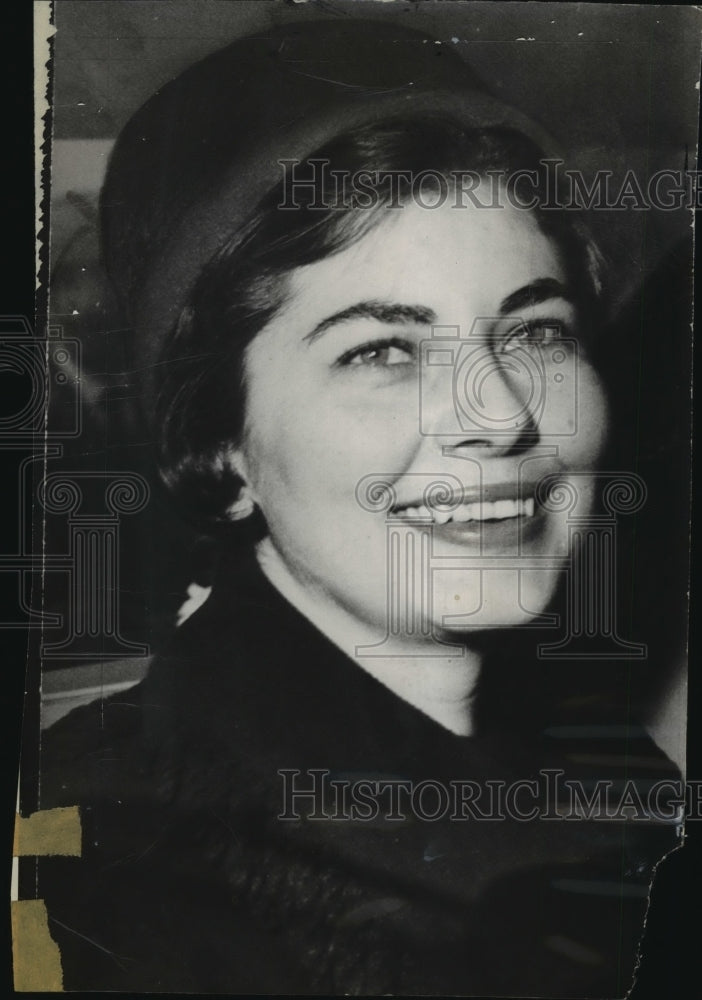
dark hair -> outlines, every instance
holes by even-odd
[[[394,189],[382,180],[392,173],[415,177],[424,172],[455,184],[455,172],[471,172],[485,178],[492,170],[506,176],[535,170],[539,183],[516,180],[514,191],[517,198],[537,197],[534,212],[542,230],[559,244],[575,296],[587,316],[594,317],[602,293],[602,261],[578,212],[547,208],[542,169],[543,153],[531,139],[509,128],[471,129],[448,120],[416,118],[364,125],[333,140],[297,167],[296,181],[307,171],[314,183],[291,190],[291,172],[256,206],[249,219],[205,266],[162,351],[154,423],[160,436],[158,460],[162,480],[201,527],[227,523],[226,511],[237,498],[241,483],[225,458],[228,449],[241,438],[245,409],[244,349],[278,312],[286,300],[288,275],[296,268],[319,261],[351,245],[379,223],[387,211],[405,204],[412,194],[409,183]],[[339,200],[338,177],[357,176],[365,171],[374,196],[366,209],[359,200]],[[316,169],[312,161],[327,163],[326,170]],[[294,203],[292,210],[279,208]]]

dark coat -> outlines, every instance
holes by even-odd
[[[257,994],[431,994],[616,997],[629,990],[653,864],[677,843],[675,824],[561,819],[554,801],[539,803],[547,819],[480,819],[470,805],[458,819],[452,804],[444,818],[430,819],[440,803],[435,782],[473,781],[482,792],[480,812],[487,811],[488,782],[539,778],[540,768],[584,779],[637,777],[642,796],[652,780],[678,775],[644,733],[579,729],[527,736],[499,728],[471,737],[457,737],[397,698],[344,655],[281,598],[251,565],[219,582],[207,603],[177,631],[169,649],[154,661],[147,679],[136,688],[77,710],[51,728],[45,739],[41,808],[80,803],[84,833],[83,858],[40,860],[39,894],[47,900],[51,929],[61,948],[66,989]],[[398,804],[401,818],[387,818],[391,807],[356,804],[356,819],[310,818],[310,812],[351,813],[327,783],[325,800],[286,799],[283,772],[299,771],[297,789],[312,782],[311,768],[319,780],[400,779],[413,784],[428,780],[417,817]],[[525,811],[532,803],[528,795],[515,801]]]

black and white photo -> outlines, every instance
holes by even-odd
[[[30,655],[20,788],[20,815],[70,810],[80,828],[80,850],[19,853],[18,898],[41,901],[65,991],[255,995],[625,997],[635,984],[656,865],[679,848],[702,799],[685,762],[690,510],[693,216],[698,201],[697,134],[702,23],[697,8],[542,3],[148,2],[54,3],[43,212],[44,282],[28,364],[42,365],[47,391],[35,408],[32,457],[17,469],[19,488],[32,497],[34,553],[24,570],[36,639]]]

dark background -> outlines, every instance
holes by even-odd
[[[73,2],[58,0],[57,22],[66,26],[60,51],[66,75],[56,78],[55,139],[76,141],[110,139],[142,99],[177,70],[233,36],[284,17],[351,16],[363,7],[363,15],[420,23],[431,34],[472,38],[470,60],[501,95],[544,123],[588,164],[618,170],[630,165],[647,173],[661,166],[681,167],[680,159],[695,146],[699,19],[693,10],[580,4],[471,4],[470,29],[458,4],[275,3],[198,4],[198,22],[186,17],[190,4]],[[656,505],[640,522],[637,576],[663,575],[657,586],[641,592],[639,616],[645,617],[657,593],[665,617],[676,624],[653,635],[661,649],[676,636],[679,647],[684,637],[687,443],[687,321],[684,289],[689,279],[689,250],[683,239],[688,220],[675,219],[602,219],[602,232],[612,254],[625,246],[620,282],[622,345],[637,336],[644,348],[642,376],[628,371],[620,384],[619,409],[626,421],[638,396],[636,437],[622,435],[620,455],[639,455],[645,480],[658,485]],[[141,439],[131,402],[120,398],[117,384],[120,337],[94,338],[95,329],[120,334],[113,319],[95,327],[96,314],[83,309],[101,278],[96,269],[81,286],[80,262],[96,252],[90,192],[78,190],[57,212],[53,266],[65,268],[59,282],[65,301],[55,301],[71,336],[83,337],[95,370],[116,376],[93,400],[85,436],[68,460],[93,464],[96,439],[104,444],[98,461],[113,468],[145,468],[148,442]],[[30,3],[2,15],[12,20],[2,35],[6,140],[3,174],[5,228],[2,313],[33,315],[34,273]],[[657,875],[641,977],[632,998],[696,995],[695,986],[684,986],[684,974],[695,974],[702,886],[698,849],[671,856]],[[167,629],[192,573],[191,554],[197,539],[175,520],[166,520],[159,536],[147,519],[126,533],[126,572],[142,584],[123,608],[128,637],[157,644]],[[18,745],[27,638],[5,633],[8,715],[7,738],[12,758]],[[701,776],[698,736],[689,733],[690,777]],[[13,813],[17,777],[9,767],[8,819]],[[681,333],[673,351],[663,334],[671,325]],[[98,316],[107,317],[112,307],[105,290]],[[693,670],[690,682],[693,709],[700,689]],[[10,477],[4,494],[11,506],[17,495]],[[693,617],[690,660],[694,666],[697,634]],[[688,825],[691,843],[699,845],[698,824]],[[148,594],[164,593],[160,606],[149,606]],[[3,384],[5,404],[20,387]],[[156,520],[166,519],[165,506],[155,511]],[[105,427],[116,439],[105,447]],[[128,440],[115,427],[132,428]],[[80,320],[67,320],[78,305]],[[519,37],[535,37],[535,42],[514,42]]]

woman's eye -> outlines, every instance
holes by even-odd
[[[415,359],[415,349],[407,342],[396,338],[392,338],[366,343],[348,351],[336,362],[339,367],[358,367],[362,366],[371,367],[389,367],[413,363]]]
[[[526,349],[548,345],[561,338],[561,324],[554,320],[539,320],[520,325],[506,334],[501,346],[501,350],[507,353],[520,349]]]

